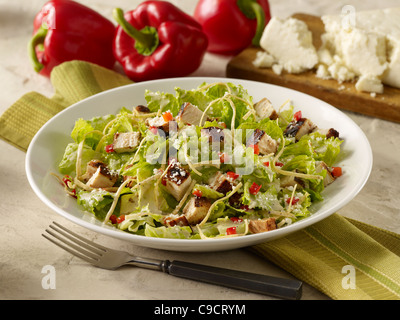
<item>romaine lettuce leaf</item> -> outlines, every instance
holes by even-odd
[[[208,185],[199,184],[195,184],[194,188],[192,189],[197,190],[198,190],[202,193],[202,197],[203,197],[214,200],[217,199],[224,197],[224,194],[221,193],[213,189]]]
[[[190,239],[192,235],[192,229],[188,226],[184,226],[182,227],[178,226],[168,227],[162,226],[158,227],[154,227],[148,224],[146,224],[144,234],[149,237],[163,238],[184,239]]]
[[[99,220],[104,220],[106,216],[108,211],[110,208],[113,201],[113,195],[109,192],[102,189],[95,189],[91,191],[80,190],[77,194],[77,203],[83,207],[87,211],[93,213]],[[126,194],[131,192],[130,188],[124,188],[121,193],[121,195]],[[119,213],[119,200],[115,209],[115,212]]]
[[[65,175],[74,175],[76,170],[76,165],[78,145],[77,143],[69,143],[66,148],[62,159],[58,165],[59,172]],[[87,163],[91,160],[97,159],[101,156],[90,147],[86,145],[83,145],[81,172],[85,172]]]
[[[162,112],[170,110],[174,117],[178,114],[180,108],[180,104],[177,98],[173,94],[169,93],[159,92],[161,91],[154,92],[146,89],[145,94],[145,98],[147,102],[147,106],[151,112],[158,112],[160,109]]]
[[[343,141],[338,138],[332,137],[327,140],[326,136],[318,132],[315,132],[308,135],[303,136],[297,143],[302,142],[300,141],[305,141],[310,143],[314,151],[313,155],[314,159],[323,161],[329,166],[334,165],[340,152],[340,147]]]

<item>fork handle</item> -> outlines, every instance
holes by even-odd
[[[296,300],[301,298],[302,292],[302,282],[297,280],[288,279],[269,276],[215,267],[179,261],[173,261],[171,262],[167,260],[164,265],[165,267],[163,271],[174,276],[208,283],[247,291],[276,297],[284,299]]]

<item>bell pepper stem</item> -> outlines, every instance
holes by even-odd
[[[44,43],[45,38],[48,32],[48,29],[43,26],[41,26],[34,35],[31,39],[28,44],[28,52],[30,59],[35,71],[39,73],[43,68],[44,66],[39,60],[37,56],[36,49],[37,46]]]
[[[259,46],[259,44],[265,25],[265,14],[263,9],[261,5],[255,0],[237,0],[237,4],[239,8],[247,18],[252,19],[256,19],[257,23],[256,30],[255,34],[252,40],[252,44],[255,46]]]
[[[151,34],[142,32],[133,27],[129,22],[125,19],[123,10],[120,8],[115,8],[113,11],[113,17],[116,22],[120,25],[125,32],[137,42],[139,42],[143,48],[150,48],[154,46],[154,44],[155,40],[153,35]]]
[[[252,2],[251,5],[252,8],[256,17],[257,24],[256,31],[255,35],[252,40],[252,44],[255,46],[259,46],[261,37],[264,30],[265,24],[265,14],[263,9],[260,4],[256,2]]]

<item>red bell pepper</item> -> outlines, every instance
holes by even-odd
[[[199,0],[194,13],[194,17],[202,26],[203,30],[208,37],[209,42],[208,51],[216,53],[227,54],[235,54],[248,47],[252,44],[258,46],[263,31],[271,17],[269,4],[268,0]]]
[[[134,81],[141,81],[161,78],[185,76],[195,71],[200,65],[207,48],[208,40],[201,27],[193,18],[169,2],[163,1],[145,1],[135,9],[124,14],[122,10],[117,7],[114,11],[114,18],[118,23],[114,44],[114,55],[123,67],[126,75]]]
[[[112,22],[93,10],[76,2],[68,0],[51,0],[44,5],[41,10],[36,16],[34,20],[34,35],[29,44],[29,53],[34,69],[42,75],[49,76],[52,69],[61,63],[73,60],[81,60],[91,62],[107,68],[113,68],[115,61],[115,57],[113,56],[112,45],[115,32],[115,27]]]

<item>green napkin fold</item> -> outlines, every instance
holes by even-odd
[[[71,105],[94,94],[120,86],[133,83],[128,78],[116,72],[88,63],[81,61],[73,61],[62,64],[55,68],[51,75],[51,82],[55,91],[54,97],[48,98],[36,92],[29,92],[23,96],[8,109],[3,114],[0,118],[0,138],[22,150],[26,151],[31,140],[39,129],[50,119],[59,112]]]
[[[337,213],[311,226],[282,238],[250,247],[249,250],[267,259],[290,273],[297,278],[307,283],[333,299],[345,300],[349,299],[356,300],[372,299],[377,300],[400,300],[400,235],[354,220],[343,217]],[[120,74],[86,62],[72,61],[55,67],[51,75],[51,81],[55,91],[54,97],[48,98],[35,92],[25,94],[0,116],[0,138],[22,150],[26,151],[32,138],[42,125],[61,110],[91,95],[113,88],[132,83],[129,79]]]

